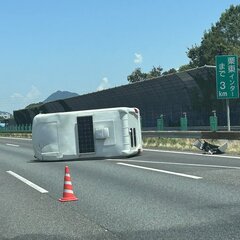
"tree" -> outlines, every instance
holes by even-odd
[[[215,65],[215,56],[218,55],[225,55],[223,54],[229,55],[233,54],[240,55],[240,5],[235,6],[231,5],[230,8],[223,13],[222,14],[219,20],[216,24],[212,26],[210,30],[205,32],[201,42],[200,46],[195,45],[188,49],[187,55],[190,59],[189,67],[199,67],[205,65]]]
[[[178,71],[174,68],[169,69],[168,71],[164,71],[162,74],[162,75],[166,75],[175,73]]]
[[[159,66],[156,68],[154,65],[152,69],[147,75],[147,79],[148,78],[160,77],[162,74],[162,70],[164,69]]]
[[[136,68],[127,78],[130,83],[132,83],[144,80],[146,79],[147,75],[146,73],[142,73],[141,70],[141,68]]]
[[[185,64],[185,65],[180,66],[178,70],[178,72],[180,72],[188,70],[192,68],[189,64]]]
[[[156,67],[153,66],[153,67],[151,71],[147,73],[143,73],[141,70],[141,68],[136,68],[127,78],[130,84],[131,83],[137,82],[139,81],[146,80],[151,78],[158,77],[162,76],[162,70],[163,70],[160,66]]]

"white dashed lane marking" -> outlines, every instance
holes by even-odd
[[[135,165],[123,163],[118,162],[117,164],[120,165],[136,168],[147,170],[158,172],[174,175],[188,178],[197,179],[195,180],[199,179],[202,179],[202,177],[200,177],[192,175],[181,173],[169,171],[158,169],[146,167]]]
[[[15,147],[19,147],[21,145],[11,144],[8,143],[5,145]]]
[[[48,193],[48,191],[35,184],[23,177],[19,175],[14,172],[9,170],[10,171],[5,171],[8,173],[21,181],[33,188],[41,193]]]

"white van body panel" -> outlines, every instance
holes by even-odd
[[[136,108],[118,107],[120,108],[99,109],[95,110],[78,111],[57,113],[41,114],[36,115],[33,120],[32,139],[34,152],[34,156],[40,160],[62,160],[83,158],[96,157],[109,157],[128,156],[137,154],[142,151],[142,142],[140,116],[139,110]]]

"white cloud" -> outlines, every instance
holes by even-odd
[[[33,85],[28,93],[27,92],[26,98],[27,100],[32,101],[32,100],[34,101],[35,99],[39,99],[40,95],[41,97],[41,92],[34,86]]]
[[[109,88],[109,81],[107,77],[104,77],[101,81],[100,85],[98,86],[97,91],[99,91]]]
[[[141,64],[143,60],[143,58],[141,54],[140,53],[136,53],[134,54],[135,56],[134,63],[137,64]]]
[[[11,95],[11,99],[14,100],[18,101],[19,100],[24,99],[24,96],[21,94],[19,93],[15,93]]]
[[[14,110],[16,110],[20,108],[24,108],[28,105],[32,103],[36,103],[40,102],[41,92],[35,86],[31,86],[31,89],[24,95],[20,93],[13,93],[11,96],[12,103]]]

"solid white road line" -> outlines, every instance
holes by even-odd
[[[118,162],[117,164],[126,166],[131,167],[143,169],[153,171],[164,173],[171,174],[171,175],[175,175],[179,176],[184,177],[195,179],[202,179],[202,177],[198,177],[198,176],[191,175],[180,173],[174,172],[163,170],[152,168],[146,167],[135,165],[123,163]]]
[[[186,152],[172,151],[166,150],[150,149],[143,149],[143,151],[150,151],[155,152],[170,153],[177,154],[192,155],[200,156],[205,157],[210,157],[225,158],[236,159],[240,159],[240,157],[227,155],[218,155],[220,154],[212,155],[200,153]]]
[[[222,165],[218,165],[202,164],[197,164],[185,163],[169,162],[150,161],[140,160],[129,160],[121,159],[121,161],[126,162],[144,163],[157,164],[175,165],[186,166],[192,166],[201,167],[218,168],[233,169],[240,170],[240,167],[228,166]],[[115,159],[107,159],[110,161],[119,161],[119,159],[113,160]]]
[[[14,137],[16,138],[12,137],[0,137],[0,139],[9,139],[18,140],[22,141],[20,140],[32,141],[32,139],[30,138],[20,138]]]
[[[11,171],[6,171],[6,172],[15,177],[26,184],[30,186],[41,193],[48,193],[48,191],[35,184],[28,180],[15,173]]]
[[[19,145],[11,144],[7,144],[9,143],[5,144],[8,146],[19,147]]]

